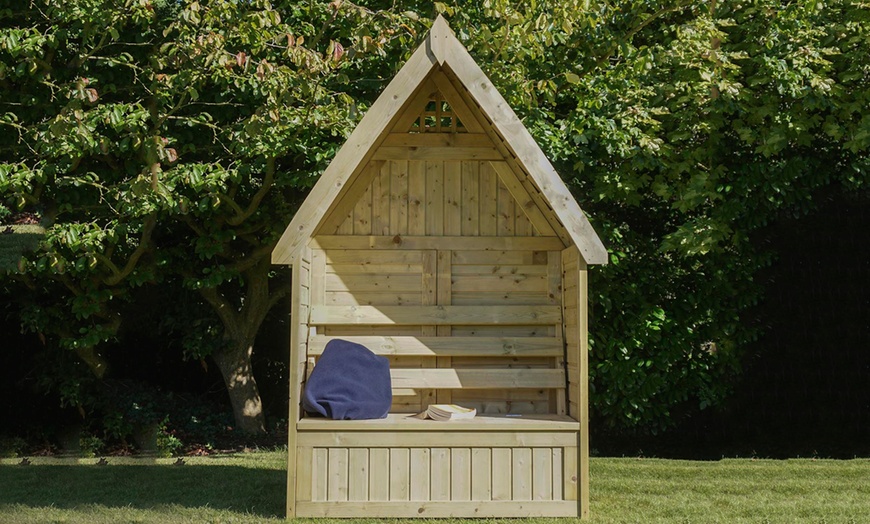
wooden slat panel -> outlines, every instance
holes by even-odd
[[[512,494],[512,448],[494,448],[492,451],[492,499],[495,501],[506,501],[511,500]]]
[[[467,251],[457,250],[453,252],[453,264],[456,269],[462,266],[468,265],[477,266],[526,266],[539,267],[544,270],[548,262],[546,252],[524,251]]]
[[[439,251],[437,255],[438,259],[437,276],[437,303],[442,306],[451,305],[452,297],[452,283],[451,279],[452,271],[452,255],[450,251]],[[448,404],[452,403],[452,392],[445,389],[441,389],[436,392],[436,402],[444,404]],[[439,325],[436,332],[439,337],[449,337],[452,333],[452,326],[448,325]],[[436,360],[436,367],[441,368],[451,368],[451,357],[438,357]],[[458,224],[451,224],[451,228],[455,228],[460,225]]]
[[[430,485],[431,495],[431,501],[450,500],[451,463],[450,448],[433,448],[431,451],[431,480]]]
[[[389,482],[390,496],[390,501],[404,501],[409,500],[410,474],[410,450],[407,448],[395,448],[390,450],[390,478]]]
[[[375,337],[334,337],[314,334],[309,341],[309,355],[320,355],[327,343],[334,338],[341,338],[363,345],[378,355],[452,356],[510,356],[533,357],[550,357],[563,355],[562,342],[559,338],[543,337]]]
[[[353,211],[353,233],[356,235],[372,235],[372,193],[371,186],[369,186],[354,206]]]
[[[346,306],[312,306],[310,316],[310,325],[388,325],[392,324],[399,325],[549,325],[561,322],[561,309],[557,306],[489,306],[485,308],[470,306]]]
[[[580,481],[579,476],[577,450],[575,446],[563,447],[563,481],[564,499],[570,501],[578,502],[579,485]]]
[[[445,222],[443,231],[446,236],[462,236],[462,181],[461,162],[455,161],[444,161],[444,218]]]
[[[376,276],[361,274],[352,274],[342,275],[334,274],[326,274],[324,278],[326,291],[351,291],[355,292],[390,291],[399,293],[404,292],[419,292],[421,288],[420,277],[416,275],[402,274],[391,275],[387,274],[380,274]]]
[[[558,238],[550,237],[493,237],[489,236],[471,237],[417,236],[339,236],[325,235],[317,237],[310,242],[311,248],[357,250],[422,250],[435,249],[439,250],[504,251],[538,251],[543,252],[562,249],[562,243]],[[438,220],[432,219],[433,230],[439,224],[443,224],[442,210],[435,210]],[[427,229],[430,221],[430,210],[427,206],[426,213]],[[440,235],[440,230],[429,234]]]
[[[532,451],[532,464],[533,474],[532,476],[533,500],[553,500],[553,473],[552,450],[549,448],[534,448]]]
[[[563,448],[557,447],[552,449],[552,491],[554,500],[564,500],[563,489],[563,475],[564,471],[563,458]]]
[[[532,500],[532,453],[530,448],[514,448],[512,451],[512,500]]]
[[[380,266],[385,265],[397,264],[401,265],[410,264],[416,266],[422,264],[422,252],[411,250],[373,250],[366,248],[364,250],[354,251],[342,248],[325,252],[327,261],[327,272],[336,272],[329,270],[330,266],[341,265],[354,265],[371,266],[371,272],[377,273]]]
[[[440,422],[428,420],[426,428],[413,431],[392,431],[388,429],[374,429],[370,431],[343,429],[354,426],[347,421],[331,421],[335,427],[343,428],[330,431],[300,431],[299,436],[301,445],[315,444],[327,447],[368,447],[370,451],[370,478],[372,483],[376,478],[383,482],[389,476],[379,476],[377,460],[384,460],[388,466],[389,456],[375,453],[375,449],[386,449],[394,447],[421,448],[454,446],[459,447],[480,446],[484,440],[487,447],[496,448],[572,446],[576,445],[576,434],[569,431],[559,432],[545,432],[522,430],[516,433],[497,431],[486,431],[486,426],[479,430],[472,424],[464,425],[471,428],[464,431],[458,431],[445,426],[461,426],[460,421]],[[376,488],[370,483],[370,492]],[[433,456],[433,468],[436,461]]]
[[[497,186],[497,236],[515,236],[515,215],[514,206],[515,202],[512,196],[500,179]]]
[[[353,501],[363,501],[368,499],[369,491],[369,450],[366,448],[351,448],[349,451],[348,464],[349,462],[348,489],[348,500]]]
[[[409,191],[408,162],[404,161],[399,161],[395,162],[391,162],[390,224],[389,233],[395,235],[395,234],[404,235],[408,234],[408,197]]]
[[[502,276],[549,276],[549,267],[545,265],[517,264],[513,265],[500,263],[485,264],[463,265],[457,264],[454,256],[454,266],[452,270],[454,275]],[[557,276],[562,275],[558,271]],[[352,266],[342,266],[345,267],[354,267]],[[398,267],[406,267],[404,266],[395,266]],[[409,267],[417,267],[415,266],[406,266]]]
[[[498,206],[497,208],[498,196],[498,179],[494,169],[489,162],[485,162],[479,165],[480,195],[480,214],[479,219],[480,223],[479,230],[481,236],[496,236],[498,232],[497,226]]]
[[[471,451],[471,500],[492,500],[492,449],[487,447],[485,448],[473,448]]]
[[[469,389],[491,389],[514,388],[520,389],[555,388],[564,387],[565,381],[564,371],[555,369],[403,369],[390,369],[392,387],[397,388]]]
[[[502,293],[491,293],[475,292],[473,293],[454,293],[452,299],[453,305],[478,305],[487,306],[492,304],[507,305],[547,305],[552,303],[545,293],[506,292]]]
[[[337,264],[329,265],[324,272],[327,274],[348,275],[355,274],[364,274],[372,276],[377,276],[387,274],[391,275],[404,274],[414,274],[419,275],[422,270],[422,264],[417,264],[387,263],[377,266],[367,263],[359,263],[357,264]],[[526,266],[532,268],[541,268],[541,266]]]
[[[535,292],[543,294],[547,292],[549,283],[546,275],[527,275],[523,274],[501,275],[490,275],[492,276],[472,275],[455,275],[452,282],[454,291],[459,293],[468,292],[472,293],[497,291],[504,292]]]
[[[313,451],[311,447],[301,447],[297,449],[296,457],[297,461],[297,473],[296,477],[298,481],[296,484],[296,501],[310,501],[312,494],[312,469]]]
[[[331,501],[344,501],[348,500],[348,450],[344,448],[330,448],[328,451],[328,478],[327,499]]]
[[[556,233],[532,198],[522,185],[517,175],[506,162],[493,162],[491,164],[504,188],[509,192],[514,199],[518,212],[527,218],[539,233],[546,236],[555,236]],[[522,232],[527,234],[531,232],[526,231]],[[520,235],[520,231],[516,234]]]
[[[504,160],[502,154],[494,147],[417,147],[413,146],[405,147],[398,147],[382,146],[371,156],[375,160],[449,160],[475,160],[479,161],[490,160]]]
[[[373,305],[377,306],[386,305],[420,305],[421,301],[421,294],[418,292],[404,293],[400,292],[359,292],[338,291],[326,293],[325,304],[336,306],[360,306]],[[542,303],[525,301],[520,303]]]
[[[425,226],[425,206],[427,197],[426,190],[426,172],[425,163],[421,161],[409,161],[408,166],[408,235],[423,235],[426,233]]]
[[[431,250],[424,252],[423,283],[423,293],[421,299],[421,303],[428,306],[437,304],[437,281],[438,277],[437,270],[437,251]],[[437,401],[437,391],[430,389],[421,389],[420,392],[421,401],[420,410],[425,409],[428,405]],[[433,326],[422,326],[422,334],[429,338],[434,338],[437,334],[437,327]],[[437,364],[435,359],[424,359],[424,364],[420,367],[429,368],[436,367]]]
[[[323,501],[327,500],[328,479],[328,448],[313,448],[311,484],[311,499],[314,501]]]
[[[451,500],[456,501],[466,501],[471,500],[471,450],[468,448],[453,448],[451,451]]]
[[[489,136],[483,133],[390,133],[381,145],[391,147],[493,147],[493,144]]]
[[[440,161],[427,161],[425,165],[426,169],[426,207],[425,222],[426,226],[425,230],[427,235],[439,236],[443,235],[444,217],[443,174],[443,168],[444,162]]]
[[[430,450],[427,448],[414,448],[410,450],[410,477],[411,481],[410,490],[410,500],[422,501],[430,499]]]
[[[379,173],[372,182],[372,235],[390,235],[390,194],[391,190],[390,183],[390,171],[392,162],[385,162],[381,165]]]
[[[417,502],[353,502],[319,503],[308,502],[299,504],[297,516],[304,517],[347,518],[363,518],[370,519],[375,515],[379,518],[426,518],[471,517],[511,518],[524,517],[568,517],[577,515],[575,503],[563,501],[531,501],[515,502],[495,501],[475,501],[448,503],[415,501]]]
[[[480,234],[479,223],[479,215],[480,211],[479,207],[479,162],[462,162],[462,217],[461,234],[465,236],[477,236]]]
[[[390,490],[390,449],[386,448],[370,448],[369,453],[369,500],[376,501],[385,501],[389,500]]]

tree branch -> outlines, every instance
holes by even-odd
[[[141,238],[138,246],[127,261],[125,267],[119,273],[115,267],[113,276],[103,280],[104,284],[111,286],[116,285],[129,275],[135,268],[139,260],[150,248],[150,244],[151,236],[156,225],[156,214],[152,213],[146,218]]]
[[[262,186],[253,197],[246,210],[240,213],[235,217],[229,219],[227,223],[232,226],[237,226],[242,223],[254,213],[255,213],[262,201],[268,193],[272,186],[274,179],[276,168],[276,162],[274,157],[269,157],[266,161],[266,171]]]

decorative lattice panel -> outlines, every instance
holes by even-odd
[[[424,110],[414,122],[409,130],[412,133],[421,133],[428,132],[447,133],[466,132],[465,128],[460,120],[443,97],[440,92],[436,92],[426,105]]]

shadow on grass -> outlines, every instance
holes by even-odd
[[[228,465],[191,465],[181,466],[145,464],[139,465],[62,465],[0,466],[0,505],[15,504],[37,507],[73,508],[84,505],[98,505],[108,507],[129,507],[143,509],[172,505],[196,508],[205,507],[230,510],[267,517],[283,517],[285,510],[285,497],[286,473],[282,470],[259,469]]]

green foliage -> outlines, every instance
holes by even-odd
[[[199,295],[184,318],[196,321],[183,346],[190,357],[240,350],[251,342],[267,311],[287,289],[269,274],[268,254],[294,210],[359,118],[418,41],[437,11],[449,17],[453,29],[518,113],[575,192],[611,252],[611,265],[591,271],[593,416],[610,426],[658,430],[672,423],[675,412],[716,406],[727,394],[739,366],[741,347],[758,335],[742,321],[744,312],[762,298],[753,276],[772,259],[752,243],[752,233],[780,216],[811,212],[814,192],[829,185],[853,191],[867,184],[869,139],[870,14],[864,4],[848,0],[821,2],[638,0],[615,3],[570,0],[552,4],[489,0],[479,3],[333,3],[136,0],[125,6],[103,0],[45,1],[0,11],[0,199],[4,212],[38,211],[49,228],[42,246],[24,265],[22,278],[33,289],[24,324],[74,351],[94,370],[102,370],[98,345],[114,337],[121,320],[115,313],[134,287],[156,283]],[[172,333],[184,325],[180,318],[163,324]]]

